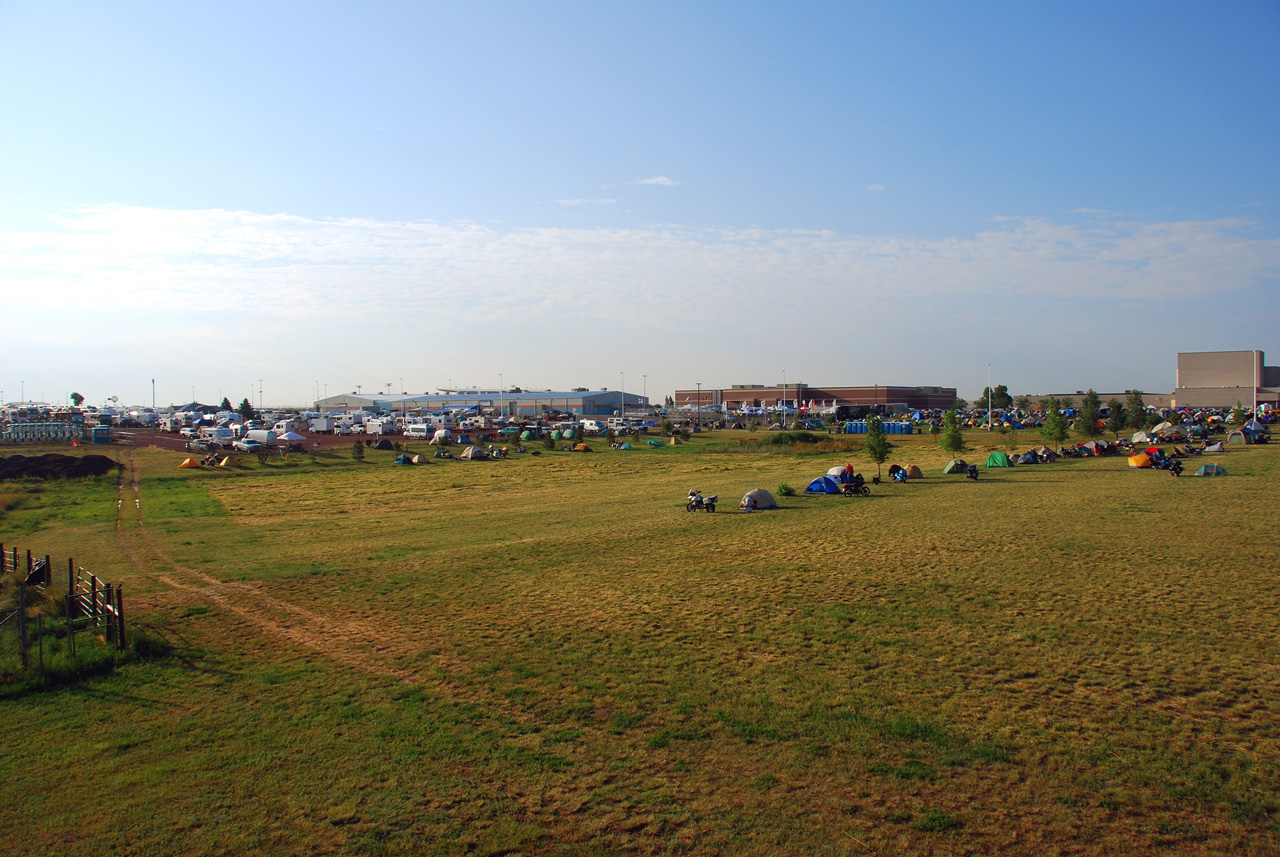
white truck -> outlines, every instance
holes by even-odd
[[[383,435],[388,435],[395,434],[397,430],[396,425],[395,417],[387,417],[385,418],[379,418],[367,419],[364,424],[364,430],[366,434]]]
[[[601,435],[606,431],[607,425],[599,420],[589,419],[585,419],[581,421],[581,427],[584,432],[596,435]]]
[[[266,447],[273,447],[277,446],[277,434],[274,430],[257,429],[247,431],[243,440],[254,441],[261,444]]]
[[[336,425],[336,421],[330,418],[322,418],[312,418],[309,422],[309,428],[312,433],[325,434],[332,434]]]

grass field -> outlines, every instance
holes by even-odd
[[[779,496],[780,510],[747,515],[734,510],[747,488],[796,486],[847,460],[869,475],[876,471],[860,451],[758,448],[747,434],[717,433],[679,448],[396,467],[384,451],[357,463],[344,453],[202,471],[177,470],[178,453],[114,449],[127,466],[122,480],[3,485],[0,540],[75,560],[125,588],[131,624],[171,641],[174,653],[59,689],[0,698],[0,852],[7,854],[992,854],[1279,854],[1280,566],[1280,447],[1237,447],[1218,459],[1231,475],[1205,480],[1128,469],[1124,457],[985,471],[979,483],[939,474],[947,457],[930,437],[898,437],[892,462],[921,464],[926,480],[874,487],[871,498]],[[721,512],[687,514],[682,503],[690,486],[722,496]],[[1007,443],[971,433],[971,461]]]

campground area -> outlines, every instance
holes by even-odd
[[[895,436],[880,484],[858,436],[832,435],[807,444],[766,443],[768,432],[702,432],[683,445],[512,455],[503,460],[394,464],[397,452],[370,449],[357,461],[345,444],[262,461],[247,455],[224,467],[178,469],[184,452],[139,446],[94,447],[122,463],[119,474],[65,480],[0,482],[0,536],[79,563],[123,588],[130,628],[164,644],[97,677],[0,697],[8,726],[0,740],[0,830],[0,853],[63,854],[251,854],[679,854],[684,855],[1257,854],[1280,853],[1280,444],[1233,446],[1179,478],[1116,455],[984,468],[990,454],[1040,445],[1033,430],[1006,435],[966,430],[964,458],[982,468],[978,480],[941,472],[952,458],[931,434]],[[871,496],[804,493],[810,481],[848,463],[867,478]],[[771,491],[778,508],[747,513],[737,503],[750,488]],[[716,513],[686,511],[690,488],[721,498]],[[919,467],[923,477],[891,482],[892,465]],[[1190,475],[1212,459],[1229,475],[1210,479]]]

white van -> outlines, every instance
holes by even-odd
[[[427,424],[412,424],[405,427],[404,434],[406,440],[415,439],[428,440],[434,436],[436,430],[435,427]]]

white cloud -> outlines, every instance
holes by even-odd
[[[585,205],[615,205],[618,201],[612,198],[592,199],[587,199],[580,198],[576,199],[559,199],[555,201],[559,204],[568,207],[573,207]]]
[[[388,337],[396,365],[437,366],[440,354],[465,353],[469,344],[488,342],[495,373],[519,364],[549,375],[522,379],[525,385],[579,383],[576,361],[557,369],[555,348],[530,363],[523,344],[571,339],[622,356],[633,341],[654,392],[687,382],[685,364],[659,365],[693,336],[723,363],[724,384],[753,380],[770,359],[739,354],[741,341],[793,342],[788,368],[846,366],[809,372],[811,383],[835,381],[889,353],[899,355],[876,375],[911,383],[951,383],[966,342],[956,319],[1008,317],[993,333],[1025,350],[1090,351],[1130,372],[1133,358],[1114,348],[1146,335],[1171,354],[1198,334],[1201,315],[1178,322],[1164,310],[1128,334],[1118,332],[1137,302],[1167,307],[1172,300],[1203,303],[1272,284],[1280,275],[1280,239],[1256,235],[1245,221],[1101,222],[1067,225],[1029,218],[1003,218],[981,233],[938,240],[763,228],[506,229],[463,223],[322,220],[221,210],[175,211],[109,205],[56,217],[46,231],[0,233],[0,266],[14,355],[40,341],[38,370],[9,367],[29,379],[65,357],[68,377],[83,371],[89,356],[66,345],[109,347],[122,366],[132,348],[138,366],[153,366],[157,355],[200,353],[194,342],[216,346],[220,356],[203,371],[258,378],[237,359],[297,373],[299,388],[392,360],[379,349],[333,348]],[[1038,380],[1061,363],[1046,357],[1042,373],[1028,353],[1020,370]],[[1275,299],[1267,297],[1255,315],[1276,314]],[[1091,376],[1065,383],[1102,388]],[[1129,374],[1120,389],[1146,382]]]
[[[638,180],[635,184],[642,185],[675,186],[680,183],[665,176],[657,176]]]
[[[886,191],[886,186],[882,184],[873,184],[866,187],[866,190],[874,192]]]

